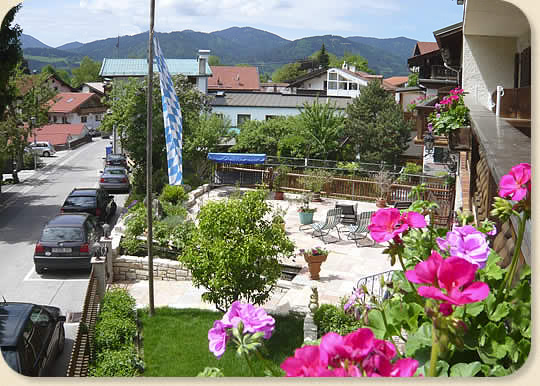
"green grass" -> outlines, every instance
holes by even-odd
[[[236,356],[236,351],[230,343],[225,353],[219,360],[209,351],[207,334],[214,321],[222,318],[222,313],[197,309],[185,309],[157,308],[154,317],[148,317],[147,309],[139,311],[139,316],[143,326],[143,342],[145,369],[143,376],[149,377],[160,376],[176,377],[187,376],[195,376],[206,367],[215,367],[220,368],[225,376],[253,376],[245,360]],[[281,372],[279,365],[288,357],[293,355],[295,349],[301,346],[303,342],[303,320],[300,318],[289,316],[273,316],[276,321],[276,327],[271,338],[265,342],[263,356],[268,359],[271,367]],[[256,360],[252,363],[258,376],[264,376],[264,366]]]
[[[67,64],[66,58],[56,57],[35,56],[29,55],[25,55],[25,58],[29,59],[43,62],[48,63],[53,63],[64,62]]]

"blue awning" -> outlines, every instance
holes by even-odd
[[[220,163],[248,164],[261,164],[265,162],[266,158],[266,154],[254,154],[232,153],[208,153],[208,159]]]

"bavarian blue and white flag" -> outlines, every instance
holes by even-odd
[[[162,53],[156,35],[154,38],[155,56],[160,77],[160,85],[162,97],[163,113],[165,135],[167,156],[169,183],[171,185],[178,185],[182,184],[183,171],[182,168],[182,118],[181,111],[172,80]]]

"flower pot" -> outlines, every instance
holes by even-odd
[[[327,257],[327,255],[316,255],[304,254],[304,258],[307,263],[308,263],[308,267],[310,274],[310,278],[313,280],[319,280],[319,275],[321,267],[322,262],[326,261]]]
[[[283,200],[284,198],[284,192],[280,191],[275,191],[274,195],[274,199],[277,200]]]
[[[314,212],[299,212],[300,223],[303,225],[313,224],[313,218]]]
[[[316,193],[314,193],[316,192],[312,193],[312,197],[311,201],[314,202],[320,202],[322,201],[320,196],[320,192]]]
[[[448,143],[450,150],[459,151],[471,151],[471,131],[470,127],[462,127],[451,132],[448,136]]]
[[[376,206],[379,208],[385,208],[387,205],[387,200],[383,198],[378,198],[376,201]]]

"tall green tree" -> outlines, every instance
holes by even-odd
[[[300,63],[294,62],[296,63],[289,63],[282,66],[277,69],[273,72],[272,77],[273,82],[285,82],[293,80],[307,73],[300,68]]]
[[[101,63],[93,60],[86,56],[82,60],[79,67],[72,70],[73,75],[72,82],[72,86],[76,88],[80,86],[84,83],[89,82],[99,81],[99,74],[101,67]]]
[[[210,55],[208,61],[209,66],[222,66],[222,64],[219,57],[215,55]]]
[[[10,80],[14,73],[16,66],[23,58],[20,40],[20,36],[22,31],[18,24],[12,25],[16,13],[21,9],[21,5],[17,5],[8,11],[2,22],[0,32],[0,119],[6,108],[15,98],[15,89],[13,84]]]
[[[411,131],[410,123],[404,119],[401,109],[392,96],[382,88],[378,80],[373,80],[368,84],[346,109],[345,134],[349,139],[349,143],[359,153],[360,161],[365,162],[381,162],[400,164],[402,153],[407,149]]]
[[[321,47],[321,49],[318,55],[318,59],[319,65],[323,68],[328,68],[330,61],[328,53],[326,51],[324,43],[323,43]]]

